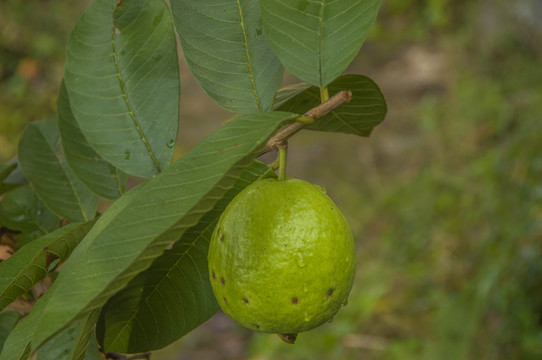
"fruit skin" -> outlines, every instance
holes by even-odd
[[[291,178],[281,181],[269,178],[257,181],[247,187],[232,200],[218,221],[211,240],[208,257],[210,279],[214,294],[223,311],[246,327],[256,331],[272,333],[293,334],[314,328],[331,319],[345,302],[353,284],[355,272],[355,250],[351,231],[344,217],[322,188],[302,180]]]

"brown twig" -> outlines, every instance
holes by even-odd
[[[341,105],[350,101],[352,97],[351,91],[340,91],[331,97],[325,102],[311,109],[304,114],[303,117],[307,117],[316,120],[323,117]],[[271,151],[275,151],[291,137],[305,126],[307,124],[300,122],[294,122],[284,127],[268,141],[265,147],[260,151],[259,156]]]

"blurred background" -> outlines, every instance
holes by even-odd
[[[217,359],[401,359],[445,360],[480,359],[542,359],[542,21],[541,0],[386,0],[369,38],[348,72],[369,75],[380,85],[390,108],[386,119],[369,138],[304,131],[290,141],[288,174],[325,186],[350,222],[357,243],[358,263],[357,279],[347,304],[335,317],[333,322],[299,336],[295,345],[287,345],[274,335],[251,333],[220,313],[175,344],[152,355],[152,360]],[[16,154],[17,141],[26,123],[56,113],[56,99],[63,72],[65,46],[69,32],[90,1],[42,0],[1,0],[0,5],[0,163],[6,162]],[[207,98],[181,60],[181,122],[176,153],[179,157],[231,116]],[[284,84],[296,83],[296,79],[286,74]]]

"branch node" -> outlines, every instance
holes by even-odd
[[[289,138],[302,129],[306,125],[317,120],[318,119],[323,117],[341,105],[348,102],[352,99],[352,92],[347,90],[342,90],[337,93],[324,102],[313,108],[308,111],[295,122],[286,126],[277,132],[267,143],[258,156],[260,156],[271,151],[278,151],[280,147],[278,146],[283,146]]]

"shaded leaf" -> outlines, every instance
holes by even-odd
[[[0,165],[0,182],[2,182],[14,171],[17,166],[16,162],[12,164],[4,164]]]
[[[18,157],[20,165],[28,181],[40,199],[55,213],[72,222],[80,222],[92,219],[95,215],[97,207],[97,196],[91,192],[75,177],[64,159],[56,118],[48,118],[35,122],[29,123],[25,129],[19,143]]]
[[[266,111],[271,108],[276,91],[282,79],[283,69],[280,63],[272,51],[264,34],[260,18],[260,0],[202,0],[198,1],[186,0],[171,1],[176,27],[187,63],[203,90],[222,107],[236,113],[246,113],[258,111]]]
[[[77,23],[68,41],[65,76],[64,80],[69,97],[72,111],[86,140],[102,158],[126,173],[148,178],[169,166],[173,155],[174,142],[177,134],[179,114],[179,80],[177,50],[171,14],[165,2],[161,0],[133,0],[129,1],[107,0],[96,0]]]
[[[23,243],[30,241],[39,237],[56,229],[60,226],[60,218],[48,209],[29,186],[22,186],[10,192],[4,197],[0,203],[0,223],[9,229],[23,231],[18,236],[19,240]]]
[[[0,313],[0,353],[1,353],[4,343],[7,338],[9,334],[15,326],[17,322],[21,316],[18,312],[12,311],[7,311]]]
[[[99,311],[95,310],[88,316],[65,329],[43,345],[38,351],[38,360],[84,360],[87,352],[87,348],[92,336],[93,336],[94,326],[98,317]]]
[[[316,86],[326,86],[343,72],[358,53],[377,15],[382,0],[352,0],[348,1],[336,0],[261,0],[262,21],[271,47],[285,67],[293,74],[302,80]]]
[[[61,264],[65,260],[94,224],[96,219],[83,224],[70,224],[31,242],[17,251],[8,259],[0,263],[0,310],[4,308],[20,296],[32,288],[38,282],[46,276],[49,270],[48,267],[52,258],[58,258]]]
[[[29,358],[32,352],[30,342],[38,320],[42,313],[48,301],[50,295],[48,290],[35,305],[32,311],[16,325],[9,335],[0,354],[0,359],[5,360],[25,360]],[[91,312],[84,316],[72,325],[75,330],[75,342],[70,343],[72,351],[68,359],[75,360],[79,360],[82,358],[76,356],[80,353],[77,349],[81,350],[85,342],[93,344],[93,335],[91,331],[90,335],[87,330],[96,322],[97,311]],[[85,355],[85,359],[92,360],[99,360],[96,356],[96,348],[88,349]],[[67,334],[74,334],[73,329],[68,328]],[[65,337],[67,333],[60,332],[59,336]],[[42,352],[42,356],[38,360],[42,360],[44,352]],[[50,340],[56,342],[55,337]]]
[[[179,239],[186,230],[197,224],[204,215],[213,209],[215,205],[233,185],[246,167],[250,165],[258,152],[264,147],[266,142],[280,127],[293,120],[298,115],[282,112],[254,113],[233,119],[208,137],[174,164],[155,177],[121,196],[101,217],[73,253],[49,291],[50,297],[43,313],[40,317],[32,341],[33,348],[37,348],[50,337],[64,328],[82,314],[100,307],[140,272],[148,268],[154,259],[160,255],[171,242]]]
[[[6,164],[0,165],[0,195],[1,195],[14,189],[20,186],[20,184],[12,183],[8,183],[4,181],[14,172],[14,170],[18,167],[17,163],[12,163],[10,164]]]
[[[100,313],[100,309],[96,309],[90,313],[90,315],[85,319],[79,322],[75,339],[71,351],[69,359],[72,360],[81,360],[85,359],[90,360],[99,360],[100,356],[95,338],[95,326]]]
[[[194,226],[187,230],[171,249],[164,252],[160,257],[156,258],[150,268],[136,276],[126,287],[110,299],[103,308],[97,328],[97,335],[102,348],[109,352],[131,353],[146,352],[164,347],[178,339],[212,316],[218,308],[209,281],[207,262],[208,245],[217,220],[229,202],[243,189],[268,170],[268,166],[262,162],[256,161],[244,171],[234,185],[216,205]]]
[[[362,136],[369,136],[373,129],[384,120],[387,110],[386,102],[382,93],[376,83],[366,76],[350,74],[339,77],[328,86],[330,96],[342,90],[352,90],[352,100],[348,103],[342,105],[314,123],[306,126],[305,129],[322,131],[347,133]],[[320,95],[319,88],[305,84],[298,84],[281,90],[277,96],[275,105],[278,110],[302,113],[320,104]]]
[[[86,352],[85,351],[83,360],[101,360],[103,359],[98,348],[98,346],[95,335],[93,332],[90,337]],[[74,358],[72,359],[74,360],[78,360],[80,359]]]
[[[58,100],[58,119],[63,148],[66,159],[74,175],[90,190],[99,195],[109,199],[116,199],[125,191],[126,175],[122,172],[101,158],[88,143],[81,131],[77,122],[74,117],[70,107],[69,98],[64,83],[62,83]]]
[[[45,307],[49,294],[49,290],[37,301],[32,310],[28,315],[18,322],[14,329],[9,334],[4,344],[4,346],[0,355],[0,359],[5,360],[25,360],[29,358],[31,354],[31,339],[38,320]]]

